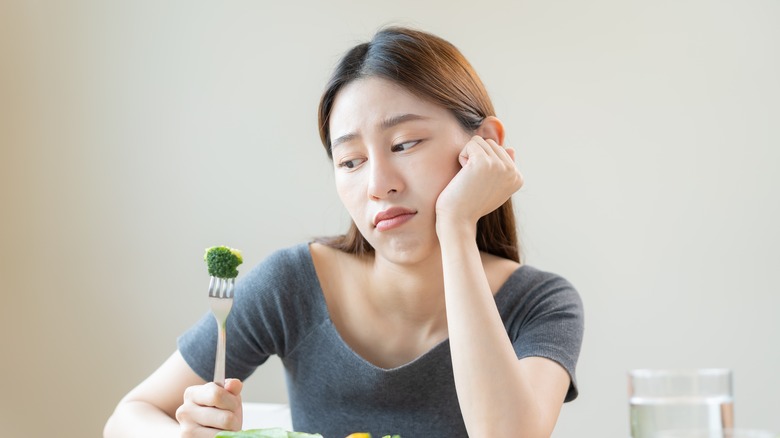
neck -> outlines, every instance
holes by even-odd
[[[368,269],[370,273],[367,278],[372,299],[377,311],[388,317],[403,319],[406,323],[421,327],[427,326],[432,330],[440,329],[442,326],[446,327],[446,319],[441,256],[437,254],[424,261],[408,264],[401,264],[376,256],[368,261]]]

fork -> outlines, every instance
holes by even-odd
[[[233,301],[235,278],[228,279],[211,276],[208,292],[211,310],[216,320],[218,328],[218,337],[215,364],[214,377],[214,382],[218,385],[224,387],[225,379],[226,321],[232,307]]]

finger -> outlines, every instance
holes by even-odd
[[[222,429],[209,427],[205,427],[196,423],[180,423],[180,436],[190,438],[212,438],[225,429]]]
[[[205,428],[199,428],[193,436],[196,438],[213,438],[222,431],[227,430],[236,431],[236,429],[225,429]]]
[[[242,424],[243,414],[243,410],[242,399],[240,394],[242,390],[243,386],[243,382],[238,379],[227,379],[225,383],[225,389],[235,397],[236,408],[233,411],[237,417],[238,421],[237,425],[239,429]]]
[[[215,407],[220,409],[235,410],[238,404],[236,396],[224,388],[212,382],[207,383],[207,384],[188,388],[185,392],[185,398],[200,406]]]
[[[183,428],[181,436],[189,438],[212,438],[222,431],[218,429],[198,427],[197,429],[189,429]]]
[[[225,386],[224,388],[229,392],[234,395],[239,396],[243,388],[243,384],[242,380],[229,378],[230,379],[226,379]]]
[[[485,153],[489,155],[493,155],[494,153],[493,149],[486,139],[480,136],[473,136],[471,140],[474,144],[478,145]]]
[[[506,166],[514,168],[515,167],[514,158],[514,150],[511,148],[505,147],[499,144],[493,139],[486,139],[479,137],[479,140],[474,139],[478,144],[482,145],[483,149],[485,150],[488,157],[493,157],[497,159]]]
[[[516,151],[510,147],[505,147],[500,145],[494,141],[490,139],[486,140],[491,146],[507,167],[507,169],[512,169],[516,175],[517,181],[517,189],[521,188],[524,183],[524,180],[522,175],[517,168],[515,161],[515,155]]]
[[[505,150],[509,157],[514,164],[515,161],[515,151],[514,149],[510,147],[506,147]]]
[[[470,139],[462,148],[458,157],[458,160],[462,168],[466,166],[470,158],[474,156],[474,154],[480,152],[482,148],[477,145]]]
[[[509,165],[513,166],[514,168],[515,164],[516,152],[514,148],[508,147],[502,147],[502,151],[500,155],[505,162]]]
[[[490,155],[490,146],[486,144],[483,138],[479,136],[473,136],[463,147],[459,155],[458,160],[462,167],[465,167],[469,160],[477,156],[480,154],[486,157]]]
[[[500,145],[495,141],[491,139],[486,139],[487,144],[491,147],[491,149],[497,156],[506,161],[510,161],[514,162],[514,149]]]
[[[193,430],[201,428],[212,428],[218,431],[225,430],[239,430],[242,424],[242,417],[235,412],[227,410],[197,405],[191,403],[183,407],[177,413],[177,419],[183,427]]]

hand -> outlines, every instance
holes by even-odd
[[[479,218],[497,209],[522,187],[523,179],[514,162],[514,149],[505,148],[490,139],[474,136],[463,148],[458,158],[462,167],[440,194],[436,203],[437,227],[443,223],[469,224],[475,227]]]
[[[184,403],[176,410],[176,418],[179,423],[182,437],[193,438],[207,437],[213,438],[216,433],[225,430],[237,431],[241,429],[243,421],[241,393],[243,385],[239,379],[227,379],[223,388],[212,382],[204,385],[193,386],[186,389],[184,393]]]

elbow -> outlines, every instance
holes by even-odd
[[[532,418],[528,416],[519,416],[515,418],[492,419],[495,421],[483,422],[472,427],[467,424],[468,435],[476,437],[506,437],[531,438],[551,438],[555,426],[555,422],[539,418]]]
[[[122,399],[106,422],[103,429],[103,438],[121,438],[133,435],[132,429],[134,428],[128,426],[138,423],[138,419],[133,417],[133,406],[128,404],[129,403]]]
[[[515,428],[510,430],[501,428],[487,428],[483,430],[479,430],[473,433],[469,431],[469,436],[500,437],[509,437],[509,436],[521,438],[550,438],[552,434],[551,430],[539,428],[540,429],[530,429],[526,427]]]
[[[116,424],[117,422],[116,415],[117,417],[117,413],[115,410],[107,420],[103,429],[103,438],[115,438],[120,436],[118,433],[118,428]]]

